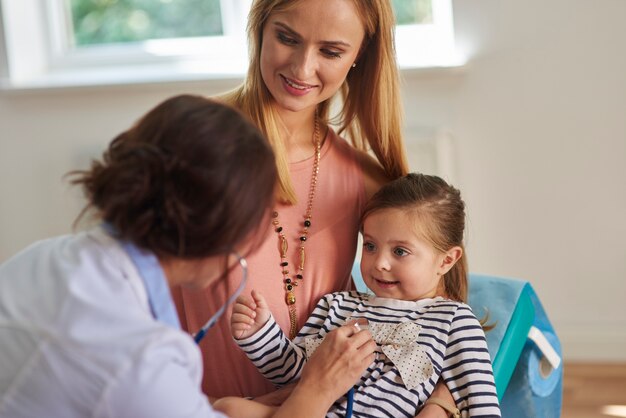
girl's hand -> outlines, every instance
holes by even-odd
[[[270,317],[270,311],[265,299],[258,291],[252,289],[251,297],[245,296],[239,296],[234,303],[231,318],[231,333],[235,339],[244,339],[254,334],[263,327]]]

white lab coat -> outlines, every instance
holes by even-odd
[[[223,417],[212,409],[200,388],[202,368],[200,351],[189,335],[154,319],[150,310],[146,290],[135,266],[117,241],[99,227],[87,232],[37,242],[0,267],[0,417],[57,417],[61,418],[84,417]]]

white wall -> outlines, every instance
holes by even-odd
[[[548,1],[454,0],[459,45],[472,57],[462,70],[404,72],[407,136],[409,140],[442,128],[451,132],[456,146],[454,180],[462,190],[469,207],[468,251],[472,271],[531,280],[562,340],[566,359],[626,361],[626,132],[626,27],[622,21],[626,11],[624,0],[552,0]],[[185,91],[212,95],[235,85],[231,82],[66,90],[0,95],[0,262],[36,239],[69,231],[82,201],[61,177],[72,168],[84,167],[90,157],[99,154],[107,142],[163,98]]]

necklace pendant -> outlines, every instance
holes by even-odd
[[[295,294],[291,291],[288,291],[286,294],[285,301],[287,305],[294,305],[296,302]]]
[[[303,246],[301,247],[300,248],[300,259],[299,270],[304,270],[305,260],[305,250]]]
[[[282,259],[286,258],[288,249],[288,243],[286,238],[282,235],[280,237],[280,254]]]

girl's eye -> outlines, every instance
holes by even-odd
[[[375,246],[373,243],[369,242],[364,242],[363,246],[364,250],[368,252],[371,252],[375,251]]]
[[[286,45],[293,45],[297,43],[298,42],[294,39],[284,34],[279,32],[277,35],[278,40],[282,43]]]
[[[393,252],[396,256],[403,257],[409,254],[410,253],[406,250],[402,248],[398,247],[393,250]]]

